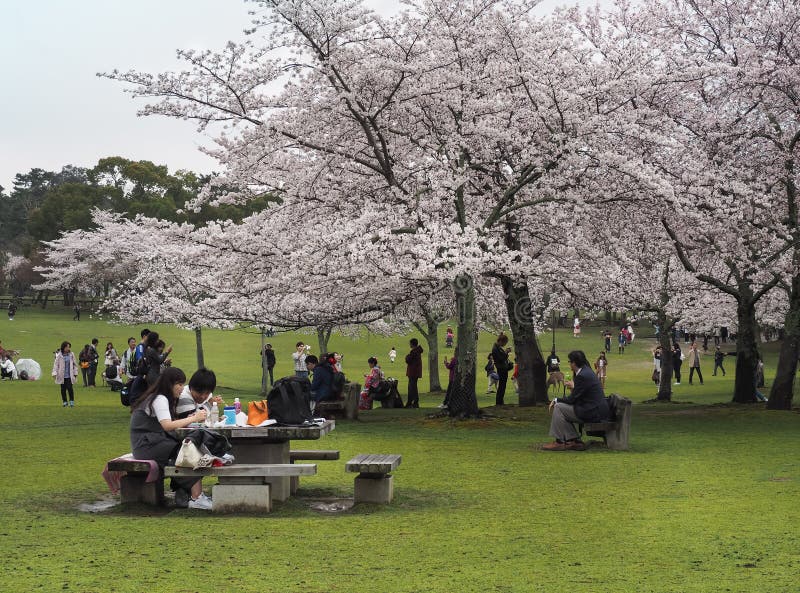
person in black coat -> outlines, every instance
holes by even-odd
[[[504,333],[500,333],[490,353],[495,364],[498,380],[496,394],[496,406],[504,405],[504,396],[508,378],[509,371],[513,369],[513,365],[509,361],[510,348],[507,348],[508,338]]]
[[[580,439],[574,423],[601,422],[609,419],[610,411],[600,381],[593,371],[583,351],[571,351],[567,357],[574,377],[574,381],[565,381],[565,386],[571,389],[571,394],[565,398],[554,398],[549,405],[552,415],[550,434],[556,440],[541,447],[544,451],[585,450],[586,446]]]
[[[273,376],[274,368],[276,364],[276,356],[271,344],[267,343],[265,346],[262,354],[265,359],[267,371],[268,371],[270,386],[274,384]]]

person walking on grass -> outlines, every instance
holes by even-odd
[[[689,384],[693,385],[693,376],[696,371],[701,385],[703,385],[703,378],[700,366],[700,358],[701,354],[698,349],[696,341],[693,341],[690,347],[688,358],[690,369],[689,380]]]
[[[98,338],[93,338],[91,342],[90,351],[90,356],[88,374],[88,387],[96,387],[96,378],[99,358],[100,356],[97,349],[99,342]]]
[[[624,354],[625,348],[627,341],[626,331],[623,327],[619,332],[618,337],[618,354]]]
[[[267,343],[264,348],[262,355],[264,357],[269,378],[270,386],[274,385],[274,368],[276,364],[276,356],[272,346],[270,343]]]
[[[411,349],[409,353],[405,358],[407,366],[406,376],[408,377],[408,399],[405,408],[419,408],[418,382],[422,375],[422,354],[424,351],[416,338],[411,338],[410,343]]]
[[[681,367],[684,357],[682,353],[679,345],[677,341],[673,343],[673,345],[671,354],[672,358],[673,368],[675,380],[675,385],[681,385]]]
[[[580,440],[580,436],[575,427],[575,423],[602,422],[609,418],[610,413],[600,381],[592,370],[583,351],[573,351],[568,354],[568,360],[574,379],[564,383],[571,390],[571,394],[564,398],[553,398],[549,407],[552,417],[550,427],[550,434],[556,440],[542,446],[542,451],[583,451],[587,446]]]
[[[64,340],[55,356],[53,367],[51,375],[55,378],[55,383],[59,385],[63,407],[74,407],[74,391],[73,386],[77,378],[78,372],[78,364],[72,351],[70,342]]]
[[[725,353],[721,351],[720,345],[717,345],[715,349],[714,358],[714,367],[713,376],[717,376],[717,372],[718,368],[721,371],[723,376],[725,376],[726,372],[723,366],[723,364]]]
[[[604,351],[601,351],[594,365],[596,375],[600,381],[602,388],[605,388],[606,375],[608,362]]]

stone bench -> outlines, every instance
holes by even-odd
[[[336,450],[292,450],[290,453],[290,463],[294,463],[297,461],[309,461],[338,460],[340,457],[340,452]],[[290,479],[290,492],[293,496],[297,491],[299,487],[299,476],[292,476]]]
[[[358,418],[358,405],[360,390],[359,384],[349,382],[344,385],[341,398],[334,400],[326,400],[317,402],[313,412],[315,417],[334,418],[339,418],[343,417],[349,420],[353,420]]]
[[[199,477],[216,476],[219,482],[212,487],[213,512],[271,512],[270,484],[264,481],[268,478],[279,477],[287,477],[316,474],[317,468],[316,464],[234,464],[227,466],[194,469],[185,467],[167,466],[164,471],[165,477]]]
[[[402,459],[401,455],[393,454],[360,454],[348,461],[345,466],[346,472],[356,472],[360,474],[355,478],[354,498],[355,502],[390,503],[393,497],[393,476],[389,473],[398,467]]]
[[[120,457],[110,460],[107,464],[107,471],[112,472],[126,472],[119,480],[121,503],[142,503],[154,506],[164,506],[164,493],[163,478],[154,462],[133,459],[133,455],[129,453]],[[158,472],[156,479],[152,479],[154,470]]]
[[[627,450],[629,446],[629,436],[631,419],[632,403],[630,399],[614,394],[610,394],[609,401],[612,420],[604,422],[587,423],[579,424],[579,432],[585,432],[587,436],[602,437],[608,448],[614,450]]]

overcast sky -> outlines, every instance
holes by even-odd
[[[92,168],[101,157],[116,156],[168,165],[170,171],[184,168],[203,173],[213,171],[216,163],[197,150],[205,141],[192,123],[160,117],[137,118],[138,103],[124,92],[122,84],[95,76],[97,72],[133,69],[155,73],[178,68],[175,49],[217,49],[229,40],[241,40],[250,18],[246,13],[251,6],[240,0],[141,0],[125,2],[118,0],[0,0],[0,185],[10,191],[14,176],[34,168],[57,171],[67,164]],[[368,4],[387,14],[400,6],[396,0],[372,0]],[[574,4],[577,0],[543,0],[543,12],[557,5]],[[593,0],[580,0],[583,5]]]

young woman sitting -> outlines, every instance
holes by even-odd
[[[130,434],[132,451],[135,459],[154,459],[162,469],[174,462],[181,445],[180,439],[173,433],[175,429],[187,427],[192,423],[205,421],[207,412],[202,406],[194,413],[183,419],[177,419],[176,406],[186,381],[186,376],[180,368],[169,367],[164,369],[157,379],[135,403],[132,410]],[[175,491],[176,506],[207,510],[211,510],[212,500],[203,494],[201,478],[172,478],[171,488]]]

